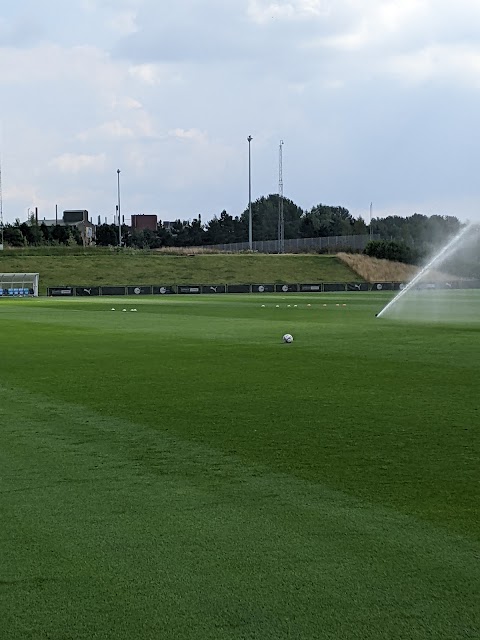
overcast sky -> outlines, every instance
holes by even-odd
[[[3,208],[5,220],[26,219],[28,208],[38,207],[40,219],[54,217],[55,205],[62,209],[88,209],[95,223],[98,215],[113,221],[117,196],[117,168],[121,169],[121,209],[127,220],[132,213],[157,213],[162,220],[209,218],[225,209],[238,216],[248,204],[248,134],[252,135],[252,199],[278,191],[278,145],[284,139],[284,193],[305,209],[319,203],[347,206],[354,215],[367,217],[371,200],[374,215],[446,214],[480,220],[480,0],[151,0],[20,0],[2,4],[0,23],[0,102]]]

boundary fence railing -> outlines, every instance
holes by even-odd
[[[380,234],[360,234],[358,235],[352,235],[321,237],[288,239],[284,240],[284,253],[289,253],[304,252],[310,250],[315,250],[319,251],[331,249],[348,249],[362,252],[370,241],[380,239]],[[240,252],[249,250],[249,242],[241,242],[239,243],[232,243],[208,245],[203,245],[198,248],[210,250],[216,250],[228,252]],[[279,253],[279,243],[277,239],[275,240],[253,241],[251,250],[262,253]]]

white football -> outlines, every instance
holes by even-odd
[[[285,334],[283,337],[283,342],[288,343],[292,343],[293,341],[293,336],[290,334]]]

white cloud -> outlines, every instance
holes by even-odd
[[[136,22],[136,11],[126,10],[128,11],[121,11],[117,13],[111,18],[109,22],[109,26],[117,33],[121,36],[125,36],[136,32],[138,29]]]
[[[56,168],[63,173],[76,174],[83,171],[103,171],[106,166],[106,157],[105,153],[94,155],[69,153],[65,153],[51,160],[50,165]]]
[[[112,108],[115,109],[117,108],[130,110],[135,109],[140,109],[143,107],[142,103],[134,98],[127,96],[122,97],[115,97],[112,103]]]
[[[129,105],[124,109],[123,118],[111,120],[102,123],[94,127],[78,133],[75,138],[83,142],[87,142],[116,141],[146,138],[157,138],[158,136],[153,118],[139,104],[132,109]]]
[[[445,84],[479,88],[480,84],[480,46],[450,45],[452,46],[432,46],[406,54],[392,57],[386,64],[386,68],[412,84],[420,84],[432,80],[439,80]]]
[[[138,211],[156,209],[160,197],[170,217],[218,213],[225,205],[237,214],[245,208],[247,175],[247,134],[253,134],[253,197],[276,190],[279,138],[285,139],[285,194],[307,207],[319,201],[345,203],[359,211],[373,199],[381,211],[396,207],[403,212],[419,201],[472,208],[480,199],[474,192],[476,156],[480,142],[476,124],[479,105],[480,51],[480,3],[475,0],[274,0],[181,0],[167,5],[156,0],[72,0],[68,5],[46,0],[32,18],[26,39],[15,26],[21,23],[20,3],[11,3],[9,20],[0,22],[2,117],[5,127],[4,198],[8,217],[22,216],[27,205],[62,201],[102,212],[110,209],[114,196],[117,165],[122,168],[126,213],[130,204]]]
[[[161,79],[161,74],[159,65],[153,64],[141,64],[137,65],[132,65],[129,70],[131,75],[135,78],[148,85],[154,86],[160,83]]]
[[[323,0],[299,0],[281,1],[249,0],[247,12],[250,19],[254,22],[260,24],[264,24],[272,20],[306,20],[323,16],[328,15],[330,2]]]
[[[350,6],[351,10],[347,13],[349,3],[345,0],[336,4],[333,15],[337,15],[337,23],[342,27],[331,33],[325,33],[316,38],[312,38],[312,42],[340,51],[355,52],[383,49],[387,51],[405,47],[412,40],[429,38],[431,23],[429,25],[430,13],[427,0],[372,0],[361,5],[352,2]],[[342,20],[341,17],[349,15],[349,20]]]
[[[27,203],[31,203],[35,202],[38,194],[36,186],[32,184],[13,184],[15,185],[8,184],[3,190],[3,197],[7,200],[13,200],[20,199]]]
[[[207,136],[205,132],[197,129],[186,129],[178,128],[173,130],[169,131],[169,136],[182,140],[187,140],[195,142],[202,142],[202,143],[207,141]]]
[[[132,138],[134,135],[134,131],[130,128],[122,124],[118,119],[114,121],[106,122],[92,129],[77,134],[77,138],[82,141],[101,138],[109,138],[113,139]]]

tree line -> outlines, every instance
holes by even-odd
[[[80,230],[75,226],[66,226],[60,225],[48,226],[43,223],[38,224],[32,216],[28,222],[21,223],[17,218],[14,224],[4,224],[3,231],[4,244],[11,247],[58,245],[70,246],[82,245],[83,242]]]
[[[224,210],[203,225],[200,216],[190,221],[177,219],[166,230],[160,222],[156,231],[132,231],[126,228],[122,232],[122,238],[127,245],[154,248],[165,246],[196,246],[248,242],[249,210],[245,209],[241,215],[234,217]],[[355,219],[346,208],[320,204],[305,212],[289,198],[283,198],[283,205],[285,238],[289,239],[326,236],[361,234],[368,233],[368,227],[361,218]],[[254,240],[274,240],[278,238],[279,196],[274,194],[267,197],[261,197],[252,203],[252,234]],[[115,243],[118,239],[118,226],[103,224],[96,229],[97,243],[106,246]]]
[[[319,204],[305,211],[288,198],[283,198],[285,239],[367,234],[371,231],[380,238],[380,244],[373,244],[369,250],[378,257],[400,257],[403,261],[418,262],[461,229],[461,224],[457,217],[439,215],[427,216],[419,214],[403,217],[396,215],[372,219],[370,227],[361,216],[355,218],[346,207]],[[248,242],[249,211],[247,207],[241,215],[235,217],[224,210],[206,223],[202,223],[200,216],[190,220],[175,220],[167,229],[160,221],[156,230],[132,231],[131,227],[122,226],[122,242],[124,246],[155,249],[166,246],[181,247]],[[82,238],[78,227],[58,225],[50,227],[42,223],[38,224],[32,216],[28,222],[4,225],[4,243],[14,247],[34,245],[82,245]],[[259,199],[252,203],[252,228],[254,240],[274,240],[278,238],[279,195],[273,194]],[[96,227],[96,244],[102,246],[114,246],[118,244],[118,225],[103,224]]]

